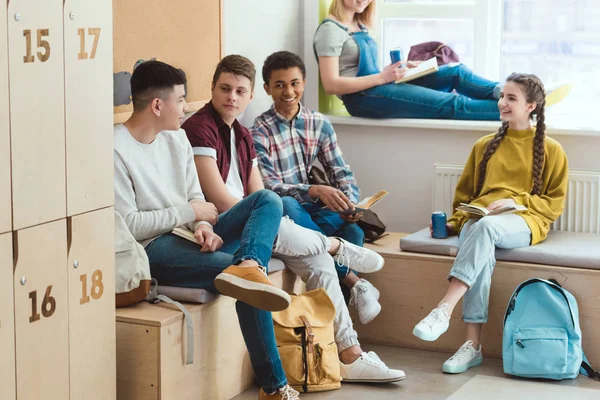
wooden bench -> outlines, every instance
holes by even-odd
[[[412,335],[413,327],[435,307],[446,291],[448,286],[447,275],[454,261],[454,257],[404,252],[399,249],[399,239],[408,234],[392,233],[367,247],[380,253],[387,261],[382,271],[365,277],[380,290],[382,310],[380,315],[368,325],[356,324],[361,342],[445,352],[454,352],[463,344],[465,336],[464,325],[461,321],[462,305],[457,306],[452,316],[449,330],[435,342],[425,342]],[[600,336],[600,271],[565,267],[498,261],[495,268],[491,287],[488,323],[484,326],[482,342],[485,356],[501,358],[503,320],[508,300],[519,283],[533,277],[554,278],[574,295],[578,301],[580,316],[580,323],[583,334],[583,348],[592,365],[600,365],[600,344],[592,339]]]
[[[143,302],[131,307],[116,309],[117,366],[117,398],[121,400],[203,400],[223,400],[232,398],[252,385],[254,376],[240,329],[234,305],[235,300],[221,295],[214,302],[207,304],[184,304],[193,316],[195,341],[194,364],[185,365],[185,326],[182,312],[175,307],[165,303],[153,304]],[[290,293],[301,293],[304,289],[302,282],[291,272],[284,270],[268,275],[274,284]]]

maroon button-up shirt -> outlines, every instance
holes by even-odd
[[[224,122],[212,104],[212,102],[210,102],[184,122],[182,126],[194,151],[195,155],[200,148],[210,148],[216,150],[216,160],[223,182],[226,182],[230,171],[231,155],[231,127]],[[233,124],[240,176],[244,190],[244,195],[248,196],[248,184],[253,162],[256,156],[252,137],[247,128],[241,125],[236,119]]]

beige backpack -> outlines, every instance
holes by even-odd
[[[275,334],[280,355],[289,384],[297,390],[305,392],[313,392],[331,390],[340,388],[341,384],[340,367],[337,348],[335,341],[333,322],[335,315],[335,307],[324,289],[320,288],[300,295],[292,295],[291,305],[284,311],[272,313],[274,322]]]

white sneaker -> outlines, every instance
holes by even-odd
[[[340,242],[340,246],[337,252],[333,257],[338,263],[347,267],[360,273],[369,273],[376,272],[382,269],[384,264],[384,259],[378,253],[363,247],[352,244],[341,238],[337,238]]]
[[[368,382],[375,383],[394,382],[404,380],[406,377],[405,373],[401,370],[396,370],[388,368],[374,352],[363,352],[360,357],[356,359],[353,363],[349,364],[340,363],[342,380],[348,382]]]
[[[381,311],[381,306],[379,302],[380,292],[369,282],[364,279],[360,279],[353,287],[351,290],[350,305],[356,307],[358,311],[359,319],[362,324],[367,324],[373,320]]]
[[[268,399],[277,400],[299,400],[299,392],[294,389],[290,386],[286,385],[273,394],[266,394],[261,387],[259,394],[259,400],[270,400]]]
[[[456,374],[465,372],[470,368],[481,364],[483,360],[481,345],[479,346],[479,350],[477,350],[472,346],[473,342],[470,340],[465,342],[454,355],[444,362],[442,370],[443,372]]]
[[[446,332],[449,326],[450,314],[449,316],[448,309],[449,305],[445,303],[438,308],[433,309],[426,318],[425,318],[416,325],[412,334],[425,341],[436,341],[442,334]]]

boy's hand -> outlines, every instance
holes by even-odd
[[[348,214],[340,214],[340,217],[344,220],[348,222],[355,223],[359,221],[363,214],[362,212],[356,212],[358,213]]]
[[[195,237],[198,243],[202,245],[201,252],[214,252],[222,247],[223,241],[212,229],[212,228],[206,225],[200,225],[194,234]]]
[[[355,207],[343,192],[330,186],[320,185],[312,185],[308,191],[310,197],[314,199],[318,198],[322,202],[331,210],[337,212],[353,211]]]
[[[218,218],[218,211],[213,203],[197,200],[193,200],[188,203],[192,206],[195,214],[195,221],[204,221],[209,222],[212,226],[216,225]]]

